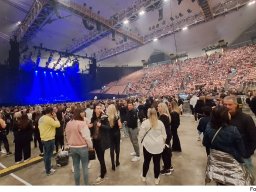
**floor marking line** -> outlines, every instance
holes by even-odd
[[[16,175],[12,173],[8,175],[12,176],[14,178],[27,186],[32,186],[32,185],[21,178]],[[1,162],[0,165],[2,168],[6,168],[8,167],[4,166]]]

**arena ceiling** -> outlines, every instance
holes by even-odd
[[[25,32],[20,38],[23,43],[24,47],[41,46],[53,50],[66,51],[85,56],[91,56],[95,54],[98,60],[104,60],[110,58],[114,55],[143,46],[151,42],[155,36],[165,36],[181,31],[183,27],[193,25],[201,25],[200,23],[212,19],[219,14],[228,14],[229,9],[234,8],[237,10],[252,0],[208,0],[208,4],[212,14],[208,19],[204,9],[198,5],[200,0],[182,0],[179,5],[177,0],[94,0],[15,0],[0,0],[0,63],[4,63],[8,56],[9,44],[9,39],[15,34],[19,36],[21,32],[20,30],[22,25]],[[44,14],[39,16],[31,12],[32,8],[37,2],[47,2],[51,5],[46,9]],[[204,41],[204,37],[218,35],[216,38],[212,37],[210,39],[215,39],[219,38],[219,33],[213,33],[207,34],[207,27],[193,32],[201,37],[201,41]],[[31,22],[29,23],[30,27],[34,24],[34,28],[27,34],[28,28],[24,27],[26,18],[30,15]],[[91,10],[94,16],[89,17],[76,9],[84,10]],[[191,43],[185,45],[186,52],[193,48],[195,44]],[[256,17],[247,17],[248,25],[254,23]],[[239,34],[249,26],[242,26],[237,28]],[[107,21],[116,21],[109,27],[103,23]],[[127,17],[131,21],[127,24],[122,23]],[[138,15],[141,10],[145,11],[145,15]],[[95,14],[99,18],[95,20]],[[71,7],[75,5],[77,9]],[[24,40],[24,34],[26,35],[26,39]]]

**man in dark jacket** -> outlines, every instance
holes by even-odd
[[[254,151],[256,148],[256,129],[255,124],[251,116],[247,114],[243,113],[238,104],[237,99],[235,96],[226,96],[223,101],[225,106],[229,109],[229,113],[231,114],[231,125],[233,125],[237,127],[241,135],[245,145],[245,151],[246,149],[244,160],[246,166],[253,175],[255,176],[254,169],[252,162],[251,157],[254,153]]]
[[[137,113],[132,102],[128,102],[128,110],[126,116],[127,125],[129,136],[135,152],[132,152],[131,155],[134,156],[131,161],[135,162],[136,161],[140,160],[140,153],[138,139],[138,118]]]
[[[250,108],[255,115],[256,117],[256,92],[255,90],[252,99],[251,97],[249,108],[250,106]]]

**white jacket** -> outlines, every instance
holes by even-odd
[[[152,128],[151,127],[150,121],[148,119],[144,121],[143,121],[140,128],[139,135],[139,139],[140,143],[143,137],[144,137],[143,141],[142,144],[146,149],[149,153],[154,154],[158,154],[162,153],[165,146],[165,141],[167,136],[166,133],[164,125],[159,119],[158,122],[158,126],[154,128]],[[149,129],[151,128],[150,132]],[[144,138],[145,133],[146,135]],[[148,133],[146,132],[148,131]]]

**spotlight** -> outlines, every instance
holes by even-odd
[[[140,16],[144,15],[145,13],[144,9],[143,11],[142,9],[139,13]]]
[[[123,21],[124,24],[128,24],[129,22],[129,20],[127,19]]]
[[[154,43],[155,42],[159,40],[156,38],[153,39]]]
[[[252,2],[251,0],[248,4],[249,6],[255,4],[256,1],[254,0]]]
[[[187,30],[188,29],[187,25],[186,27],[183,27],[182,30]]]

